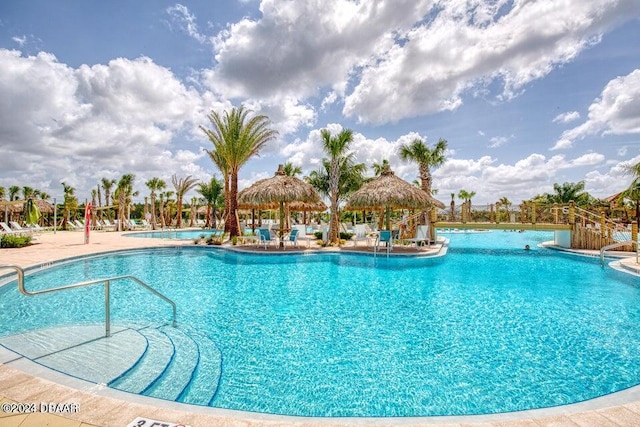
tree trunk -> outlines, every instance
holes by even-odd
[[[236,213],[237,211],[238,177],[237,172],[232,172],[231,177],[229,200],[229,209],[226,216],[225,225],[225,232],[229,233],[231,237],[235,237],[239,235],[239,226]]]
[[[151,222],[152,230],[156,230],[157,226],[156,208],[155,201],[156,196],[154,191],[152,191],[150,195],[151,203]]]
[[[419,169],[421,184],[421,189],[425,192],[431,197],[432,196],[431,192],[432,178],[430,173],[428,164],[422,163],[419,165]],[[428,223],[428,212],[426,209],[421,211],[420,219],[419,223],[423,225]]]
[[[178,197],[176,204],[177,205],[176,222],[176,228],[181,228],[182,226],[182,197]]]
[[[338,199],[339,169],[339,165],[336,159],[334,159],[331,164],[329,181],[330,205],[330,222],[329,237],[328,235],[329,242],[334,243],[338,241],[339,233]]]

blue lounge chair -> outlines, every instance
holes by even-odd
[[[392,231],[388,230],[381,230],[376,240],[376,243],[374,247],[374,257],[377,252],[381,244],[386,244],[386,251],[388,256],[393,246],[393,240]]]
[[[278,244],[277,239],[272,238],[271,232],[269,229],[265,228],[260,228],[259,230],[258,228],[259,236],[259,244],[264,244],[264,248],[267,249],[267,245],[271,244],[272,243]]]
[[[285,246],[287,242],[288,243],[295,247],[298,247],[298,243],[297,239],[299,231],[299,230],[295,228],[293,229],[292,229],[288,236],[287,240],[285,240]]]

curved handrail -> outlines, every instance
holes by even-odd
[[[36,291],[30,291],[25,288],[24,280],[25,276],[24,269],[17,265],[0,265],[0,270],[5,269],[12,269],[16,271],[18,278],[18,289],[23,295],[32,296],[93,285],[103,283],[105,286],[105,335],[110,337],[110,283],[114,281],[127,280],[131,280],[141,286],[148,291],[170,304],[173,312],[172,326],[176,328],[177,307],[174,301],[164,295],[138,278],[132,275],[124,275],[98,279],[42,290]]]
[[[601,265],[604,269],[604,255],[605,251],[619,247],[626,246],[630,244],[636,244],[636,263],[638,263],[639,257],[640,245],[638,241],[632,240],[622,242],[618,242],[605,246],[600,249],[600,259]]]

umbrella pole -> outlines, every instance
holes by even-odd
[[[390,230],[390,207],[388,204],[386,207],[386,214],[385,212],[386,220],[386,229],[389,230]]]
[[[280,248],[284,248],[284,242],[283,238],[284,232],[284,221],[285,217],[284,212],[284,202],[281,201],[280,204]]]

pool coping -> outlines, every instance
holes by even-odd
[[[108,412],[114,423],[93,425],[124,425],[134,419],[133,413],[155,419],[171,420],[192,425],[230,424],[263,425],[285,424],[358,425],[452,425],[475,423],[487,425],[538,425],[558,422],[568,425],[600,425],[596,422],[585,424],[578,421],[587,419],[598,420],[615,425],[640,425],[640,386],[634,386],[618,392],[592,399],[567,405],[498,414],[393,418],[365,418],[303,417],[265,414],[217,408],[203,407],[141,396],[106,388],[61,374],[30,361],[23,361],[21,370],[0,363],[0,384],[17,384],[10,387],[0,387],[0,400],[11,400],[22,402],[38,400],[58,401],[66,395],[82,401],[90,401],[92,406],[96,397],[106,405],[96,413]],[[37,262],[27,267],[28,271],[51,265],[58,265],[88,256],[102,256],[106,254],[121,252],[128,249],[108,249],[88,255],[79,255],[51,260],[46,263]],[[131,251],[171,246],[181,248],[184,244],[163,245],[141,241],[139,246],[131,247]],[[89,423],[100,422],[88,414],[64,414],[65,418]],[[123,406],[134,411],[122,411]]]

